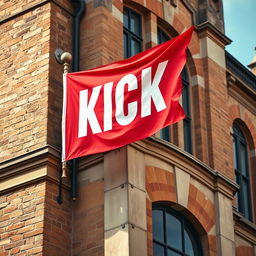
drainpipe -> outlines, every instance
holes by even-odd
[[[75,72],[79,71],[80,50],[80,22],[85,12],[85,0],[71,0],[71,1],[73,4],[75,11],[74,19],[73,20],[73,36],[72,34],[73,46],[72,52],[73,58],[72,71]]]
[[[79,65],[80,59],[80,22],[85,12],[85,0],[71,0],[72,3],[74,7],[75,12],[73,20],[73,24],[72,45],[73,45],[72,52],[73,59],[72,66],[72,72],[75,72],[80,71]],[[73,159],[71,162],[71,196],[74,201],[76,200],[77,194],[77,169],[78,159]]]

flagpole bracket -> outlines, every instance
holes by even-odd
[[[54,53],[56,61],[60,64],[64,64],[63,63],[61,60],[61,55],[65,52],[61,49],[59,48],[57,48]]]

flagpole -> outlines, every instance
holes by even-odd
[[[64,69],[63,73],[64,75],[68,73],[69,71],[69,67],[72,60],[72,55],[68,52],[63,52],[60,57],[61,64],[62,62],[63,64],[63,69]],[[63,160],[62,165],[62,176],[60,177],[65,178],[67,177],[67,161]],[[65,87],[64,89],[63,87],[63,95],[64,93]],[[62,127],[62,133],[64,132]],[[65,134],[62,134],[62,136],[65,136]],[[66,96],[65,94],[63,98]],[[64,98],[63,100],[65,100]],[[63,144],[63,141],[62,142]]]

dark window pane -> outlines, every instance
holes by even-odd
[[[238,172],[236,170],[236,182],[239,186],[240,184],[240,176]]]
[[[153,235],[154,255],[169,256],[202,256],[202,249],[200,243],[200,239],[196,231],[189,224],[185,218],[178,212],[168,207],[161,204],[155,206],[153,205],[153,215],[152,219],[153,223]],[[161,241],[156,240],[154,234],[157,231],[156,227],[161,226],[159,233],[163,234],[164,239]],[[159,219],[163,222],[162,224],[158,223]],[[162,231],[162,226],[164,230]]]
[[[163,211],[161,210],[153,210],[153,216],[152,214],[153,224],[153,239],[158,241],[163,242],[164,240],[164,224]]]
[[[128,18],[128,12],[126,8],[124,11],[123,19],[124,25],[125,28],[129,29]]]
[[[178,256],[183,255],[178,253],[177,253],[171,250],[168,250],[168,256]]]
[[[192,154],[192,145],[191,128],[190,109],[190,102],[189,87],[188,74],[186,69],[184,68],[181,75],[182,77],[182,83],[183,87],[182,96],[182,104],[186,117],[183,121],[184,133],[184,150]]]
[[[153,255],[156,256],[164,256],[165,255],[164,251],[164,247],[158,244],[154,243],[153,244]]]
[[[128,44],[128,38],[126,33],[124,33],[123,38],[124,52],[124,58],[128,58],[128,48],[127,50]]]
[[[142,48],[141,27],[141,16],[130,9],[129,8],[125,8],[124,12],[124,16],[123,20],[124,24],[124,34],[123,32],[124,40],[123,38],[124,44],[124,58],[128,58],[140,52],[141,52]]]
[[[188,115],[190,114],[189,105],[189,94],[188,87],[183,87],[182,98],[182,104],[185,114]]]
[[[166,214],[166,226],[167,240],[167,244],[170,246],[179,250],[182,250],[182,239],[181,222],[177,218],[169,214]]]
[[[158,35],[157,39],[158,43],[159,44],[163,43],[161,39],[160,32],[158,30]]]
[[[140,42],[137,41],[132,39],[131,42],[131,56],[133,56],[141,51],[141,46]]]
[[[236,142],[236,138],[233,138],[233,149],[234,163],[234,167],[236,170],[238,165],[237,164],[237,155]]]
[[[136,14],[133,12],[131,12],[130,26],[130,30],[138,36],[141,36],[141,31],[140,20],[140,16]]]
[[[181,75],[182,75],[182,77],[183,81],[188,82],[188,78],[189,79],[187,70],[184,68]]]
[[[165,42],[169,40],[170,38],[160,29],[158,29],[158,44],[164,43]]]
[[[244,144],[240,143],[240,166],[242,174],[247,177],[247,155],[246,148]]]
[[[189,119],[185,118],[183,121],[184,137],[184,147],[185,151],[190,152],[188,153],[192,153],[192,149],[191,136],[191,124]]]
[[[170,132],[169,127],[166,127],[160,130],[160,138],[167,141],[170,141],[170,135],[169,130]]]
[[[166,141],[170,142],[170,128],[168,127],[166,127],[160,130],[160,138]],[[168,37],[161,29],[158,29],[157,34],[158,32],[158,38],[157,36],[158,42],[158,44],[160,44],[165,42],[170,39]]]
[[[239,139],[243,139],[241,140],[246,141],[245,137],[239,126],[236,124],[234,124],[233,129],[233,130],[236,135],[237,136],[241,138]]]
[[[243,196],[242,191],[240,186],[240,190],[239,188],[237,195],[238,199],[238,211],[242,213],[244,212],[243,208],[243,204],[242,201],[243,201],[242,196]]]
[[[191,239],[192,236],[191,236],[190,232],[185,229],[184,233],[185,239],[185,253],[186,253],[190,256],[195,256],[193,247]]]
[[[242,191],[243,195],[242,198],[244,206],[244,214],[246,218],[250,219],[250,208],[248,195],[249,193],[249,189],[247,180],[244,180],[243,178],[242,184],[243,190],[242,188],[243,193]]]

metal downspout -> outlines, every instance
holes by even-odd
[[[73,58],[72,67],[72,72],[75,72],[80,71],[80,42],[80,22],[85,12],[85,0],[71,0],[75,10],[75,13],[73,21],[73,25],[72,44],[72,54]],[[76,200],[77,194],[77,167],[78,159],[73,159],[71,162],[71,196],[73,200]]]

